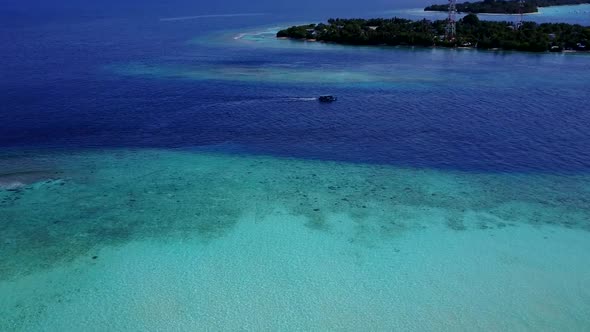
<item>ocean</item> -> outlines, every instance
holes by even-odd
[[[0,13],[0,304],[0,331],[279,330],[398,330],[581,331],[590,329],[590,267],[586,254],[590,248],[590,114],[587,106],[590,93],[590,55],[581,53],[547,54],[399,47],[355,47],[275,39],[277,29],[300,23],[317,23],[332,17],[431,17],[415,10],[430,3],[370,1],[359,8],[358,2],[300,2],[292,4],[259,0],[251,3],[223,0],[215,3],[106,1],[99,4],[18,2],[9,0]],[[590,25],[590,6],[549,8],[526,18],[542,22],[556,21]],[[336,103],[318,103],[318,95],[337,95]]]

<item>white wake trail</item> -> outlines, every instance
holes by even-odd
[[[257,16],[261,16],[268,15],[265,13],[237,13],[235,14],[221,14],[199,15],[191,16],[177,17],[165,18],[161,18],[160,21],[178,21],[198,19],[209,18],[223,18],[240,17]]]

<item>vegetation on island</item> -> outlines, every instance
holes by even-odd
[[[459,13],[483,13],[506,14],[533,13],[538,12],[539,7],[585,4],[590,3],[590,0],[525,0],[522,6],[518,0],[483,0],[485,1],[457,3],[456,8]],[[446,4],[442,4],[440,5],[432,5],[425,8],[424,11],[448,11],[450,5]]]
[[[430,47],[434,46],[451,47],[470,47],[480,49],[498,49],[537,52],[570,50],[585,51],[590,49],[590,27],[560,23],[544,23],[524,22],[520,27],[515,27],[512,23],[504,22],[480,21],[476,14],[469,14],[456,23],[457,37],[451,40],[445,38],[447,20],[432,21],[426,20],[415,21],[397,18],[387,19],[331,19],[326,23],[295,26],[279,31],[277,37],[312,40],[351,45],[378,45],[397,46],[401,45]]]

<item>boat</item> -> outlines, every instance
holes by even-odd
[[[330,95],[323,95],[318,98],[318,100],[321,102],[327,103],[334,102],[338,99],[334,96]]]

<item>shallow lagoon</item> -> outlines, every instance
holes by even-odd
[[[590,177],[513,174],[485,174],[408,169],[385,166],[213,154],[194,151],[118,150],[36,155],[46,163],[49,159],[60,176],[13,191],[0,191],[4,219],[2,250],[8,258],[1,262],[0,292],[9,295],[2,297],[2,330],[74,330],[93,325],[96,329],[212,329],[340,328],[344,330],[397,328],[423,330],[478,328],[493,330],[540,328],[581,330],[588,326],[590,273],[584,252],[588,252]]]

